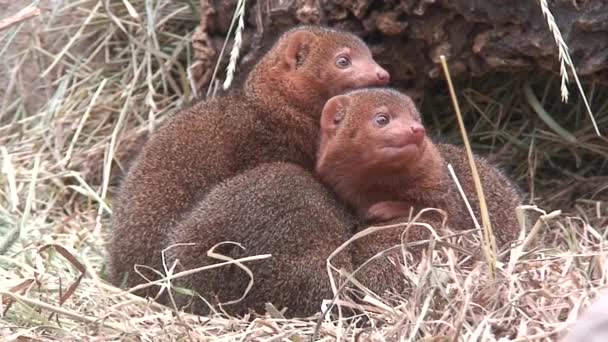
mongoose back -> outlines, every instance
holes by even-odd
[[[151,136],[137,157],[125,178],[113,207],[112,236],[109,249],[111,282],[122,285],[125,278],[128,288],[146,281],[134,271],[134,266],[139,264],[162,272],[161,252],[167,245],[167,233],[172,231],[176,225],[187,222],[191,212],[215,185],[247,170],[268,162],[290,162],[312,172],[314,168],[315,151],[321,109],[328,98],[348,90],[366,86],[385,85],[389,80],[389,74],[375,62],[368,48],[361,39],[351,34],[332,29],[313,26],[300,26],[284,33],[251,71],[242,90],[202,102],[181,111],[170,118]],[[196,233],[211,240],[221,236],[226,229],[245,229],[247,222],[245,217],[240,225],[233,227],[201,227],[194,225],[181,230],[198,229]],[[156,273],[142,268],[143,275],[150,279],[156,279]],[[203,256],[211,246],[201,245],[198,253]],[[158,289],[151,291],[140,291],[140,295],[155,294]]]
[[[250,309],[264,314],[264,303],[271,302],[280,310],[286,306],[285,315],[302,317],[311,315],[321,310],[321,300],[333,298],[326,267],[327,258],[334,250],[350,238],[357,223],[356,219],[330,191],[315,179],[314,174],[292,163],[277,162],[264,164],[235,176],[213,188],[186,219],[168,233],[169,244],[189,243],[170,249],[166,255],[170,265],[179,260],[177,272],[220,262],[207,256],[207,250],[225,241],[237,242],[218,245],[213,252],[235,259],[243,257],[270,254],[270,258],[242,263],[252,272],[254,283],[248,294],[238,303],[223,305],[222,309],[234,315],[243,315]],[[235,301],[244,294],[249,282],[248,273],[233,264],[230,268],[224,266],[175,279],[172,285],[194,290],[208,302],[215,305]],[[180,307],[189,304],[185,310],[205,315],[209,310],[208,304],[196,297],[176,295],[176,301]],[[353,271],[350,250],[346,250],[332,261],[338,267]]]
[[[453,230],[464,230],[474,228],[473,222],[453,181],[449,176],[446,162],[452,164],[475,213],[479,219],[479,206],[465,150],[454,145],[434,143],[426,134],[417,108],[409,97],[392,89],[377,88],[356,90],[331,98],[324,107],[321,119],[321,134],[316,170],[322,180],[332,188],[338,196],[353,207],[360,216],[371,222],[386,221],[409,216],[411,206],[415,213],[422,208],[438,208],[447,211],[447,224]],[[501,172],[481,157],[475,156],[498,244],[503,245],[517,238],[519,228],[514,208],[521,203],[519,192]]]

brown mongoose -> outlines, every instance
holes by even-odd
[[[264,303],[271,302],[279,309],[287,307],[286,315],[299,317],[308,316],[320,311],[322,299],[332,299],[333,295],[326,269],[326,260],[335,249],[350,238],[357,224],[354,217],[336,198],[331,191],[322,185],[310,171],[291,163],[276,162],[260,165],[217,185],[188,217],[169,232],[169,244],[196,243],[172,248],[167,253],[169,265],[180,260],[176,272],[220,262],[206,256],[207,251],[216,244],[226,241],[241,243],[242,248],[234,244],[224,244],[217,247],[214,252],[234,258],[271,253],[271,258],[243,263],[253,274],[254,285],[241,302],[221,307],[227,312],[234,315],[243,315],[250,309],[264,314]],[[194,290],[211,304],[224,303],[238,299],[244,294],[250,278],[243,269],[232,265],[199,272],[173,281],[173,285]],[[339,254],[333,263],[337,266],[352,270],[351,255],[348,250]],[[195,296],[186,310],[201,314],[208,313],[208,306]],[[192,300],[187,295],[175,297],[180,307]]]
[[[167,245],[167,234],[180,225],[180,231],[190,231],[206,241],[215,241],[217,237],[230,236],[230,230],[243,230],[249,224],[245,216],[238,225],[228,227],[191,225],[184,228],[185,222],[191,222],[198,214],[190,214],[213,186],[249,169],[268,162],[290,162],[312,172],[314,168],[315,153],[319,130],[319,117],[324,103],[331,97],[348,90],[366,86],[387,85],[390,75],[375,62],[366,44],[354,35],[333,29],[314,26],[301,26],[285,32],[250,72],[242,90],[199,103],[178,113],[167,120],[148,140],[131,167],[122,185],[113,207],[112,235],[109,248],[109,267],[111,283],[121,284],[127,275],[126,285],[130,287],[145,282],[134,270],[134,265],[143,265],[158,271],[162,271],[161,252]],[[203,256],[212,245],[200,244],[195,254]],[[156,279],[155,272],[143,268],[142,273],[149,279]],[[155,294],[158,289],[153,287],[151,291],[140,291],[140,295]],[[303,246],[301,252],[306,254],[309,246]],[[269,222],[265,229],[282,228],[269,226]],[[283,221],[271,222],[281,226]]]
[[[447,224],[451,230],[465,230],[474,228],[474,223],[456,186],[448,172],[447,163],[452,165],[477,218],[480,218],[478,201],[472,176],[464,149],[450,144],[434,143],[427,135],[416,106],[408,96],[390,88],[377,88],[356,90],[331,98],[324,107],[321,118],[321,134],[316,170],[321,180],[332,188],[339,197],[347,203],[369,222],[381,222],[409,216],[411,206],[414,214],[424,208],[437,208],[447,211]],[[522,201],[519,191],[501,171],[481,157],[475,156],[497,241],[500,247],[516,239],[520,230],[514,210]]]

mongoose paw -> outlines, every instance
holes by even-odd
[[[365,219],[368,221],[379,222],[383,222],[392,220],[397,218],[404,217],[408,215],[410,209],[410,205],[406,202],[390,201],[386,201],[377,203],[369,207],[365,215]]]

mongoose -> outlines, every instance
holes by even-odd
[[[416,106],[408,96],[390,88],[356,90],[331,98],[324,107],[321,118],[321,134],[316,170],[322,181],[334,189],[335,193],[369,222],[381,222],[409,216],[411,206],[415,213],[424,208],[438,208],[447,211],[447,224],[453,230],[464,230],[474,228],[474,224],[452,179],[448,174],[447,163],[452,165],[477,218],[479,214],[477,197],[465,150],[454,145],[433,142],[426,133]],[[515,215],[515,207],[521,203],[520,192],[498,169],[479,156],[475,156],[498,245],[502,246],[516,239],[519,227]]]
[[[109,248],[109,270],[111,282],[118,285],[126,278],[126,285],[130,287],[145,282],[134,270],[134,265],[142,265],[162,272],[161,252],[167,245],[168,233],[173,241],[189,242],[179,237],[196,235],[202,242],[191,252],[202,257],[217,239],[236,234],[248,228],[248,217],[242,217],[238,224],[227,226],[203,226],[196,223],[198,218],[206,215],[192,210],[204,206],[200,203],[212,187],[247,170],[268,162],[290,162],[312,172],[314,168],[316,142],[318,138],[320,113],[327,99],[348,90],[366,86],[385,85],[389,82],[389,74],[375,62],[369,49],[361,39],[349,33],[316,26],[299,26],[283,34],[250,72],[242,89],[195,105],[181,111],[170,118],[150,137],[130,168],[113,206],[112,236]],[[267,222],[263,229],[282,229],[283,221]],[[148,279],[156,279],[155,272],[139,268]],[[157,289],[137,292],[141,295],[156,295]],[[306,253],[311,246],[302,245],[301,253]],[[296,271],[283,270],[295,277]],[[181,262],[187,268],[198,266]],[[251,239],[256,239],[256,233],[251,233]]]

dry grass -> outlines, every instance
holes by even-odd
[[[566,65],[568,66],[574,77],[580,94],[583,100],[592,123],[597,135],[600,136],[601,134],[598,127],[584,92],[568,50],[568,47],[564,41],[558,26],[548,6],[547,0],[540,0],[540,5],[543,15],[546,19],[549,30],[553,33],[554,39],[558,47],[559,54],[558,55],[560,63],[561,87],[561,95],[564,102],[568,101],[569,93],[567,88],[568,76],[568,72],[566,69]]]
[[[316,319],[286,320],[274,309],[267,315],[239,319],[219,313],[206,318],[175,312],[105,284],[105,252],[115,170],[121,169],[116,159],[145,132],[153,131],[160,121],[191,98],[188,76],[190,35],[197,22],[196,1],[93,0],[66,2],[32,20],[38,31],[27,35],[28,22],[18,23],[0,33],[0,61],[9,81],[1,100],[0,133],[0,338],[15,340],[20,336],[46,340],[134,340],[303,341],[315,335],[321,339],[403,340],[442,336],[453,341],[555,340],[596,293],[606,287],[607,273],[604,232],[608,225],[608,142],[596,136],[581,100],[571,105],[559,103],[559,84],[548,78],[492,78],[458,85],[459,98],[473,150],[488,153],[530,191],[533,202],[551,209],[563,209],[563,213],[537,213],[535,206],[519,213],[530,215],[532,225],[522,230],[522,244],[500,254],[493,278],[484,263],[467,264],[466,260],[478,250],[461,246],[480,246],[478,231],[450,236],[428,243],[428,257],[417,268],[409,265],[406,251],[402,255],[400,272],[414,290],[407,298],[380,298],[359,286],[344,289],[337,299],[342,308],[353,305],[345,295],[362,295],[366,304],[359,320],[345,321],[334,312],[318,326]],[[461,141],[447,95],[422,103],[426,121],[449,140]],[[599,127],[608,127],[607,90],[591,84],[589,100]],[[49,95],[41,103],[28,103],[27,89],[38,86],[35,92]],[[34,68],[46,78],[28,83],[27,72]],[[534,106],[524,91],[527,86],[539,100]],[[28,37],[24,48],[12,49],[22,36]],[[549,116],[563,131],[546,123]],[[332,269],[337,285],[343,284]],[[563,138],[566,131],[574,140]],[[374,228],[367,233],[382,233]]]

